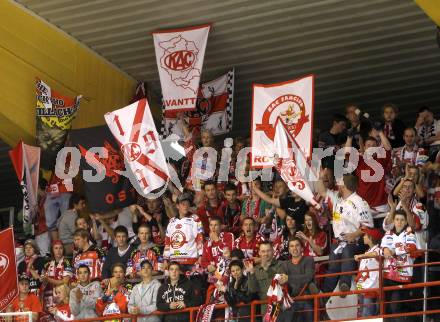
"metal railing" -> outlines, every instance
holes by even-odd
[[[309,301],[313,302],[313,321],[317,322],[321,321],[321,314],[326,308],[321,306],[321,299],[328,298],[335,296],[359,295],[374,292],[378,293],[379,314],[375,316],[371,316],[367,318],[350,318],[350,320],[367,320],[373,318],[393,318],[405,316],[426,316],[434,314],[440,314],[440,309],[434,309],[430,310],[424,309],[419,311],[391,314],[387,314],[385,308],[388,305],[394,303],[405,303],[417,301],[438,300],[440,296],[434,297],[426,297],[426,289],[432,287],[440,287],[440,281],[427,281],[416,283],[411,283],[392,286],[383,286],[383,261],[379,260],[379,268],[371,271],[379,271],[379,288],[363,290],[351,290],[343,292],[339,291],[309,295],[303,295],[295,297],[295,301]],[[191,307],[181,310],[174,310],[166,312],[156,311],[146,315],[142,315],[124,314],[112,316],[98,317],[89,319],[75,320],[85,322],[115,320],[127,318],[137,322],[137,318],[145,317],[155,315],[165,315],[187,313],[189,322],[194,322],[198,311],[200,307]],[[386,301],[385,296],[386,292],[401,290],[405,290],[420,289],[421,287],[425,290],[423,298],[414,298],[397,301]],[[239,304],[236,308],[245,307],[250,307],[250,316],[231,317],[235,320],[243,319],[245,318],[253,322],[264,314],[258,313],[258,308],[263,305],[268,304],[267,300],[257,300],[247,304]],[[315,278],[317,279],[335,276],[350,275],[359,274],[358,270],[355,271],[316,275]],[[401,268],[408,267],[421,267],[440,266],[440,262],[427,262],[423,263],[401,266]],[[229,306],[226,304],[216,304],[215,311],[223,310]],[[319,264],[327,264],[331,262],[351,261],[354,259],[345,259],[334,261],[324,261]],[[333,308],[334,309],[340,309],[352,307],[360,308],[360,304]],[[227,319],[215,317],[213,320],[219,321]],[[437,250],[423,250],[424,253],[431,252]],[[330,320],[333,321],[346,321],[346,318],[341,320]]]

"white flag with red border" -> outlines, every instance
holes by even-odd
[[[186,111],[195,109],[202,70],[207,41],[211,25],[203,25],[194,27],[171,30],[157,31],[153,32],[156,57],[163,97],[163,105],[166,110],[173,110]]]
[[[183,116],[186,121],[193,136],[198,137],[201,131],[206,129],[211,131],[215,135],[220,135],[228,133],[232,130],[233,120],[233,106],[234,84],[234,68],[225,74],[211,81],[203,83],[200,87],[196,106],[196,110],[184,112]],[[183,137],[182,123],[178,117],[181,111],[177,110],[170,111],[163,109],[162,127],[161,132],[164,138],[174,133],[180,137]]]
[[[273,151],[276,119],[280,118],[285,125],[287,134],[291,140],[295,140],[306,159],[310,159],[312,151],[312,136],[313,122],[314,100],[313,94],[314,88],[314,75],[309,75],[298,79],[276,84],[267,85],[257,84],[253,84],[253,97],[251,131],[252,151],[251,166],[257,168],[271,167],[273,164]]]
[[[9,155],[13,165],[21,188],[23,193],[23,224],[26,225],[32,222],[36,214],[38,202],[37,194],[39,177],[40,159],[40,154],[41,148],[24,144],[21,140],[15,148],[9,151]]]
[[[117,110],[105,114],[105,120],[113,135],[120,145],[121,152],[130,169],[136,181],[132,183],[135,188],[140,189],[139,193],[146,195],[156,189],[163,187],[169,181],[169,171],[156,128],[146,98]]]

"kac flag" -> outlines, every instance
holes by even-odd
[[[39,176],[40,160],[40,147],[36,147],[27,145],[20,141],[15,148],[9,151],[9,155],[13,165],[21,188],[23,193],[23,224],[26,225],[32,222],[37,212],[38,200],[37,196]]]
[[[253,84],[253,95],[252,114],[251,131],[252,151],[251,166],[257,168],[272,167],[273,164],[272,155],[275,133],[275,125],[278,118],[285,124],[287,134],[292,141],[294,139],[306,158],[310,160],[312,151],[312,134],[314,102],[313,96],[314,80],[314,76],[310,75],[299,79],[276,84],[267,85]]]
[[[153,119],[146,98],[118,110],[105,114],[105,120],[113,135],[120,145],[120,149],[129,167],[127,170],[131,170],[132,185],[137,189],[139,194],[146,195],[156,189],[163,187],[168,181],[170,177],[167,164]]]
[[[195,137],[199,136],[201,130],[210,130],[213,135],[220,135],[228,133],[232,130],[233,120],[233,106],[234,84],[234,68],[225,74],[213,80],[202,84],[199,90],[196,107],[196,110],[184,112],[183,115],[192,133]],[[182,125],[178,115],[182,112],[178,110],[171,111],[163,109],[162,130],[162,136],[167,137],[173,133],[182,138],[183,134]]]
[[[186,111],[195,109],[202,70],[207,41],[211,25],[204,25],[195,27],[172,30],[157,31],[153,32],[156,57],[162,91],[164,108],[167,110],[173,110]]]
[[[1,244],[0,254],[0,312],[7,308],[7,307],[14,299],[18,294],[18,278],[16,260],[15,256],[15,252],[14,237],[13,228],[9,228],[0,232],[0,246]]]

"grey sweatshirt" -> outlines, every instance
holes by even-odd
[[[157,310],[156,302],[158,290],[161,284],[158,280],[153,280],[144,286],[142,282],[134,286],[134,287],[131,293],[130,298],[128,305],[128,312],[131,313],[134,306],[140,307],[140,314],[148,314],[152,312]],[[160,316],[149,316],[151,317],[138,318],[137,321],[140,322],[160,322]]]
[[[95,310],[96,301],[102,296],[102,289],[100,284],[98,281],[94,281],[85,286],[78,284],[75,288],[71,290],[70,295],[70,299],[69,304],[71,311],[72,315],[74,315],[76,319],[81,319],[92,318],[97,317]],[[80,302],[77,302],[76,296],[77,288],[82,292],[83,296]]]
[[[314,280],[315,272],[315,266],[314,259],[309,256],[304,256],[296,266],[289,260],[281,263],[280,272],[284,274],[288,275],[288,283],[290,290],[290,296],[297,296],[305,285],[308,284]],[[304,294],[310,294],[307,288]]]

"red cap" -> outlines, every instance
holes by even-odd
[[[378,241],[382,239],[383,235],[381,231],[379,229],[373,228],[374,229],[368,228],[364,228],[366,229],[363,229],[364,234],[365,234],[372,237],[374,239]]]
[[[52,242],[52,246],[59,245],[64,246],[62,241],[60,240],[53,240]]]

